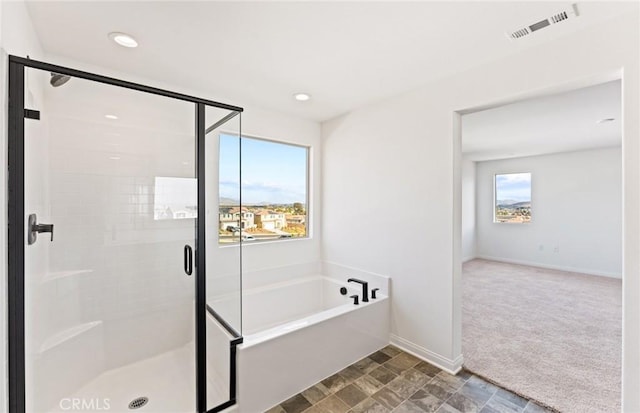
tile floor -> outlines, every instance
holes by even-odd
[[[388,346],[383,349],[368,356],[328,378],[270,409],[267,413],[388,413],[417,413],[426,412],[449,413],[548,413],[549,411],[530,401],[485,381],[465,371],[453,376],[415,357],[392,346]]]

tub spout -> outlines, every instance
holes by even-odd
[[[368,282],[358,279],[353,278],[349,278],[346,282],[354,282],[358,283],[362,285],[362,302],[369,302],[368,283]]]

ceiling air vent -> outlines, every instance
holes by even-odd
[[[569,19],[574,18],[579,16],[578,10],[576,4],[572,4],[571,8],[569,9],[558,12],[549,17],[524,27],[519,28],[516,30],[505,33],[510,40],[516,40],[531,35],[532,33],[552,25],[560,23]]]

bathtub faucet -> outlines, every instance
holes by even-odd
[[[354,278],[350,278],[346,281],[349,282],[354,282],[358,283],[362,285],[362,302],[369,302],[368,286],[368,282],[358,279]]]

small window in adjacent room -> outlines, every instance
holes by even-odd
[[[531,221],[531,173],[511,173],[507,174],[496,174],[494,182],[495,183],[494,214],[494,222],[499,223],[527,223]]]
[[[219,216],[219,244],[236,243],[241,236],[244,242],[256,242],[308,237],[308,166],[309,148],[301,146],[243,136],[240,143],[241,155],[241,182],[239,186],[237,162],[226,162],[238,158],[238,136],[224,133],[220,135]],[[242,206],[237,197],[241,190]]]

